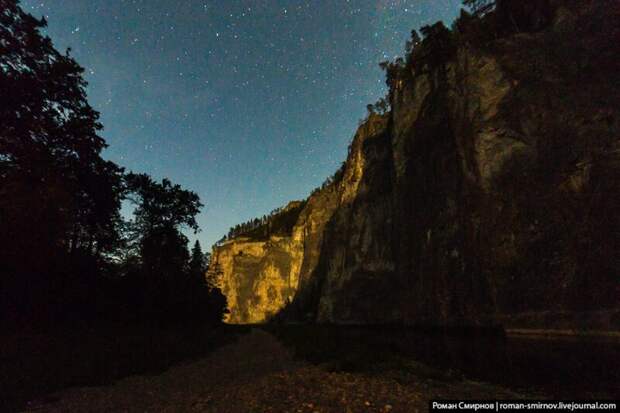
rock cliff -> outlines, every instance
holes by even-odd
[[[619,64],[618,47],[620,10],[614,1],[554,1],[544,2],[546,15],[509,16],[521,29],[480,45],[461,34],[449,54],[437,64],[422,67],[403,64],[394,71],[390,85],[390,112],[370,115],[355,134],[341,178],[310,196],[288,233],[259,240],[241,236],[214,248],[212,265],[222,274],[222,287],[229,300],[231,322],[261,322],[276,316],[290,320],[343,323],[474,324],[500,323],[513,326],[574,328],[583,325],[604,328],[620,325],[617,309],[620,305],[620,207]]]

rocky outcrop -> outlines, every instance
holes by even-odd
[[[333,185],[310,197],[299,214],[295,225],[282,233],[262,239],[254,237],[237,237],[213,248],[209,277],[218,279],[222,291],[227,298],[230,313],[226,320],[231,323],[258,323],[268,321],[293,301],[311,280],[311,276],[318,262],[325,227],[336,207],[337,192]],[[283,210],[289,210],[291,205]]]
[[[214,264],[218,270],[222,272],[221,288],[223,293],[227,298],[230,311],[227,321],[233,323],[259,323],[279,311],[286,302],[293,299],[298,280],[296,276],[298,272],[292,268],[294,250],[294,245],[289,238],[275,236],[266,241],[254,241],[247,238],[236,239],[220,246],[214,256]]]
[[[610,1],[553,2],[545,29],[507,35],[483,47],[461,40],[450,58],[429,70],[400,69],[391,89],[391,111],[385,115],[371,115],[356,133],[341,179],[310,197],[287,237],[258,242],[240,237],[214,249],[214,261],[223,268],[224,293],[228,296],[233,322],[259,322],[277,313],[287,319],[343,323],[468,324],[502,323],[511,327],[533,323],[535,327],[579,327],[582,319],[593,325],[592,314],[609,313],[620,305],[620,144],[618,112],[620,105],[617,39],[619,8]],[[602,329],[620,326],[617,316],[599,317]]]

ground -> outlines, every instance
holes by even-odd
[[[40,400],[31,400],[26,411],[47,412],[213,412],[221,413],[286,412],[352,412],[426,412],[429,399],[438,398],[514,398],[520,396],[511,391],[490,385],[461,380],[431,379],[428,374],[409,374],[405,376],[400,372],[383,371],[379,374],[338,371],[332,371],[328,366],[311,364],[294,358],[290,350],[271,334],[262,329],[254,328],[234,342],[224,345],[203,358],[174,366],[158,375],[139,375],[127,377],[107,386],[75,388],[61,391]]]

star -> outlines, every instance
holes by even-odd
[[[60,51],[72,46],[72,55],[88,70],[88,97],[93,107],[101,112],[102,134],[109,146],[104,153],[105,157],[131,170],[147,172],[157,178],[167,177],[198,193],[209,206],[198,219],[203,229],[197,236],[206,248],[236,224],[271,211],[293,199],[302,199],[337,170],[347,154],[347,148],[368,103],[373,103],[386,94],[385,78],[377,63],[401,54],[412,29],[441,18],[448,24],[458,14],[461,0],[403,1],[284,2],[243,0],[232,2],[209,2],[205,0],[187,0],[172,7],[170,1],[111,0],[90,2],[96,6],[86,8],[84,0],[43,1],[22,0],[22,6],[36,15],[46,14],[49,25],[46,31]]]

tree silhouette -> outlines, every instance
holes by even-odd
[[[185,226],[197,233],[198,226],[195,218],[203,205],[196,193],[182,189],[180,185],[171,183],[169,179],[163,179],[160,183],[153,181],[151,177],[145,174],[128,173],[125,178],[126,185],[128,193],[128,197],[137,207],[134,212],[137,228],[144,233],[154,229],[169,226],[178,229]]]
[[[193,192],[183,189],[178,185],[174,185],[167,179],[163,179],[161,183],[153,181],[148,175],[129,173],[125,178],[128,198],[135,204],[134,219],[130,226],[130,230],[135,234],[141,234],[137,237],[144,271],[153,276],[161,277],[172,276],[183,271],[189,257],[187,246],[188,240],[180,231],[185,227],[197,232],[198,228],[196,217],[202,207],[198,195]]]
[[[189,260],[188,241],[182,230],[198,230],[196,216],[202,206],[197,195],[165,179],[158,183],[145,174],[124,173],[123,169],[99,156],[107,144],[98,134],[102,127],[98,120],[99,115],[89,104],[86,97],[83,70],[70,54],[57,52],[49,38],[40,33],[47,23],[24,12],[15,0],[0,0],[0,167],[0,317],[0,321],[20,322],[36,319],[52,321],[55,313],[59,318],[76,313],[81,317],[103,311],[107,315],[120,313],[117,307],[134,310],[140,306],[179,313],[208,315],[211,310],[219,312],[214,317],[221,320],[222,294],[211,297],[203,279],[198,282],[198,266],[204,274],[205,262],[198,259],[201,252],[198,245],[193,261]],[[128,222],[122,219],[120,209],[122,200],[132,201],[135,207],[134,219]],[[187,276],[190,271],[196,272],[194,282]]]
[[[405,59],[408,65],[411,63],[412,57],[415,50],[421,42],[421,38],[416,30],[412,30],[410,39],[406,42],[405,49]]]
[[[442,22],[438,22],[432,25],[423,26],[420,30],[424,37],[421,46],[420,58],[413,62],[417,69],[425,68],[429,70],[433,70],[442,66],[449,60],[455,52],[456,48],[452,33]]]
[[[189,254],[187,246],[189,240],[178,229],[168,223],[160,227],[157,227],[144,234],[140,242],[140,255],[142,262],[142,269],[147,276],[154,278],[178,278],[185,271],[189,258]]]
[[[206,255],[202,251],[201,245],[197,239],[192,249],[189,264],[189,271],[191,278],[200,284],[205,284],[205,276],[207,269],[207,262]]]
[[[206,266],[205,257],[198,241],[193,247],[191,257],[187,247],[189,239],[180,231],[184,228],[197,231],[196,217],[202,206],[198,195],[164,179],[160,182],[155,181],[147,175],[130,173],[125,177],[127,196],[135,205],[134,219],[129,225],[129,232],[136,241],[140,267],[137,273],[142,287],[145,292],[142,297],[143,306],[148,316],[169,319],[200,319],[207,318],[214,322],[220,322],[226,308],[226,300],[219,290],[207,284],[205,278]]]
[[[82,69],[69,53],[62,54],[54,48],[50,39],[41,35],[40,30],[47,25],[44,19],[39,20],[24,12],[15,0],[0,0],[0,137],[0,230],[3,235],[0,241],[0,262],[4,273],[0,305],[17,312],[34,307],[33,303],[47,295],[60,293],[69,274],[81,271],[87,273],[118,246],[119,209],[122,196],[122,169],[113,163],[102,159],[99,154],[106,145],[98,133],[102,126],[98,121],[99,114],[87,103]]]

